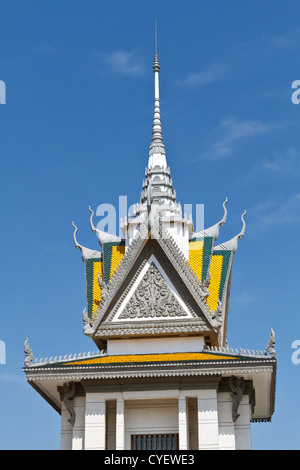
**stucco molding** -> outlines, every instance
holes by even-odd
[[[158,263],[184,303],[193,318],[197,319],[201,318],[203,321],[203,325],[207,325],[204,331],[213,330],[209,326],[202,311],[195,302],[188,289],[181,283],[177,272],[169,267],[169,264],[167,258],[159,253],[161,249],[159,246],[153,244],[149,241],[148,246],[145,247],[140,257],[135,262],[132,269],[119,291],[119,299],[114,299],[115,303],[103,317],[103,319],[100,325],[100,329],[108,322],[112,322],[115,318],[123,302],[131,290],[147,264],[154,257],[156,263]]]
[[[121,321],[123,319],[140,318],[158,318],[184,316],[188,315],[176,299],[163,277],[154,263],[152,262],[124,309],[118,317]]]
[[[56,387],[59,394],[60,398],[60,399],[64,404],[70,416],[67,421],[71,424],[72,428],[74,426],[75,420],[74,402],[75,388],[75,383],[73,382],[67,382],[69,383],[65,383],[61,386]]]
[[[196,333],[209,332],[211,330],[204,321],[200,319],[196,321],[191,319],[185,321],[172,319],[168,321],[145,321],[139,323],[137,322],[133,323],[117,322],[109,324],[104,324],[100,326],[94,336],[96,338],[108,339],[113,337],[136,336],[155,336],[163,334],[170,335],[184,333]]]
[[[153,235],[163,253],[177,275],[176,289],[180,294],[180,284],[186,288],[191,300],[186,303],[186,295],[181,295],[193,317],[199,318],[200,312],[202,317],[201,325],[202,331],[198,322],[196,332],[203,331],[215,331],[218,329],[214,323],[211,314],[207,312],[207,308],[202,297],[204,294],[199,283],[199,280],[195,278],[190,267],[172,238],[166,232],[164,235],[166,239],[162,238],[155,228],[145,236],[146,226],[131,243],[126,252],[118,268],[114,277],[108,285],[107,294],[106,298],[101,302],[98,308],[98,315],[94,321],[91,329],[88,335],[99,339],[102,336],[103,326],[108,333],[105,323],[113,319],[118,307],[126,295],[125,289],[121,289],[123,283],[128,280],[129,273],[138,259],[139,253],[141,253],[146,243]],[[136,279],[147,261],[145,253],[145,258],[141,260],[141,264],[136,268],[132,279],[130,279],[131,285]],[[126,325],[127,332],[133,332],[132,326],[128,326],[128,321]],[[167,328],[166,333],[179,331],[177,326],[175,330]],[[143,333],[143,327],[139,326],[137,334]],[[164,262],[162,255],[158,260],[163,266]],[[110,328],[109,337],[113,334],[114,328]],[[124,336],[121,330],[125,325],[120,326],[120,335]],[[186,331],[191,331],[191,324]],[[198,314],[194,311],[196,309],[200,310]],[[121,292],[121,296],[117,297],[119,291]],[[191,308],[191,302],[195,304]],[[159,327],[159,333],[163,332]],[[160,223],[161,230],[164,230]],[[151,325],[152,330],[155,325]]]

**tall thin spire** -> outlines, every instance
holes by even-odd
[[[133,217],[128,218],[128,222],[123,223],[122,227],[123,233],[136,233],[131,231],[140,230],[141,224],[141,220],[147,221],[148,229],[151,230],[151,213],[157,215],[159,210],[161,218],[161,223],[169,225],[170,216],[172,218],[172,222],[176,219],[174,227],[178,225],[177,235],[181,241],[181,236],[188,241],[186,235],[182,235],[182,231],[186,223],[186,219],[182,219],[182,212],[180,203],[177,203],[175,190],[173,190],[173,184],[169,167],[167,166],[167,162],[165,148],[162,136],[162,132],[160,114],[159,87],[159,80],[160,66],[158,56],[157,25],[157,21],[155,18],[155,49],[153,69],[154,75],[154,99],[155,97],[152,131],[152,138],[149,151],[148,165],[145,169],[145,175],[139,204],[135,205]]]
[[[159,77],[160,67],[157,49],[157,22],[155,18],[155,51],[153,68],[154,74],[154,85],[155,97],[154,112],[152,130],[152,139],[150,144],[148,165],[145,171],[145,179],[143,182],[143,190],[141,194],[141,204],[149,208],[153,204],[165,205],[169,211],[177,211],[176,194],[173,190],[173,185],[170,173],[170,169],[167,165],[165,148],[162,136],[162,132],[160,114],[159,89]]]
[[[160,67],[157,50],[157,21],[155,18],[155,52],[153,68],[155,79],[155,99],[153,120],[152,133],[152,141],[150,147],[150,155],[154,153],[160,153],[165,154],[165,150],[163,141],[162,137],[162,133],[160,113],[159,90],[159,77]]]
[[[157,55],[157,18],[155,18],[155,52]]]

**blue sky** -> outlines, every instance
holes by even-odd
[[[6,83],[6,105],[0,105],[1,253],[0,284],[1,325],[0,338],[6,345],[6,364],[0,365],[0,448],[5,449],[58,449],[60,444],[60,417],[26,382],[22,369],[24,340],[28,337],[36,358],[95,350],[94,345],[82,332],[82,311],[85,306],[84,266],[72,240],[72,219],[77,223],[79,242],[91,248],[99,248],[90,228],[88,204],[94,208],[103,203],[118,205],[119,195],[127,195],[129,205],[139,201],[151,137],[153,94],[154,20],[158,18],[158,49],[161,67],[160,84],[163,135],[177,198],[183,204],[205,204],[205,225],[210,226],[222,218],[222,203],[228,195],[228,218],[218,240],[225,241],[241,231],[241,213],[247,208],[245,238],[241,240],[234,260],[228,335],[229,345],[234,348],[265,349],[272,327],[275,331],[278,363],[275,413],[271,423],[252,425],[253,449],[300,449],[298,396],[300,367],[291,362],[292,342],[300,338],[300,324],[298,311],[300,196],[300,143],[299,139],[300,107],[291,103],[292,81],[300,79],[299,41],[299,1],[263,1],[139,1],[65,0],[48,2],[7,0],[0,3],[0,79]]]

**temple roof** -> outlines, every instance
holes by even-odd
[[[131,390],[140,383],[141,378],[154,390],[161,386],[161,379],[171,388],[177,386],[175,381],[180,381],[181,387],[199,387],[199,376],[202,380],[209,379],[210,383],[215,379],[217,387],[223,389],[231,376],[237,374],[249,384],[250,388],[244,392],[251,395],[252,411],[252,421],[270,421],[274,410],[275,394],[276,360],[272,351],[229,350],[229,348],[215,348],[204,350],[200,352],[164,354],[146,354],[108,355],[97,353],[89,354],[70,355],[64,357],[36,360],[32,357],[25,365],[24,370],[28,381],[53,407],[56,411],[61,412],[61,402],[58,389],[67,381],[71,381],[78,394],[85,394],[84,388],[92,379],[92,383],[105,384],[106,389],[117,386],[117,389]],[[255,400],[255,396],[266,399]]]
[[[229,361],[254,361],[272,359],[272,357],[261,351],[251,354],[251,351],[241,350],[240,352],[234,353],[227,352],[225,348],[223,352],[222,349],[214,350],[206,350],[199,352],[158,353],[148,354],[135,354],[113,355],[100,354],[95,356],[85,357],[80,357],[73,359],[69,359],[53,362],[53,360],[43,364],[33,363],[30,368],[40,368],[47,367],[56,368],[74,366],[78,366],[80,367],[101,365],[106,366],[117,364],[145,364],[149,363],[156,364],[165,364],[180,363],[184,364],[189,363],[204,363],[224,361],[228,362]]]
[[[172,319],[172,325],[157,325],[157,331],[160,335],[164,331],[197,333],[211,331],[210,344],[224,346],[226,342],[230,289],[233,257],[237,250],[238,242],[245,234],[245,211],[242,215],[242,230],[230,240],[216,245],[220,232],[227,219],[227,197],[223,203],[223,216],[213,225],[198,232],[193,232],[193,221],[182,214],[181,204],[177,202],[169,168],[167,164],[165,147],[162,136],[159,95],[159,76],[160,68],[157,51],[154,58],[154,95],[155,99],[152,129],[152,139],[150,144],[148,164],[146,170],[140,202],[134,206],[134,215],[121,221],[124,238],[101,231],[94,224],[94,212],[89,205],[91,229],[96,236],[102,251],[89,249],[79,244],[76,238],[77,228],[73,222],[75,248],[80,249],[85,266],[87,309],[83,311],[84,333],[92,337],[99,348],[103,338],[113,337],[121,333],[116,324],[111,322],[111,318],[126,319],[120,316],[110,317],[110,330],[105,322],[111,308],[116,303],[128,277],[134,277],[132,267],[139,268],[136,264],[137,259],[143,260],[141,254],[150,238],[155,239],[159,247],[165,254],[155,258],[156,265],[164,264],[163,256],[167,256],[174,270],[191,295],[194,303],[194,326],[181,326],[179,321],[186,315],[182,311],[181,316]],[[143,332],[141,325],[133,328],[132,319],[129,314],[126,321],[130,323],[129,330],[125,328],[124,320],[120,326],[134,336]],[[175,304],[176,290],[170,280],[172,276],[165,276],[165,281],[174,293],[167,298]],[[151,335],[152,327],[148,323],[146,327]],[[195,323],[195,319],[201,319],[202,325]],[[157,321],[157,315],[152,315],[152,321]]]

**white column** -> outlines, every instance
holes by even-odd
[[[232,417],[232,400],[229,392],[218,392],[218,410],[219,432],[219,450],[235,450],[235,429]]]
[[[198,450],[210,450],[219,449],[218,421],[217,393],[215,389],[213,390],[203,390],[197,391],[198,405]]]
[[[249,402],[249,394],[243,396],[243,397],[238,408],[238,412],[240,415],[236,421],[235,424],[236,448],[238,450],[247,450],[251,449],[252,445],[251,440],[251,405]]]
[[[117,399],[116,410],[116,450],[124,450],[125,437],[124,418],[124,400],[123,398],[119,398]]]
[[[74,402],[75,422],[73,427],[72,446],[72,450],[84,450],[85,424],[85,397],[75,397]]]
[[[179,439],[179,449],[182,450],[187,450],[188,448],[188,439],[187,418],[187,414],[186,397],[184,396],[180,396],[178,400],[178,417]]]
[[[62,401],[61,422],[61,450],[71,450],[72,448],[72,436],[73,430],[72,425],[67,421],[70,417],[70,415],[63,402]]]
[[[106,438],[106,399],[104,394],[100,393],[95,393],[91,392],[86,394],[85,428],[85,450],[105,450]]]

